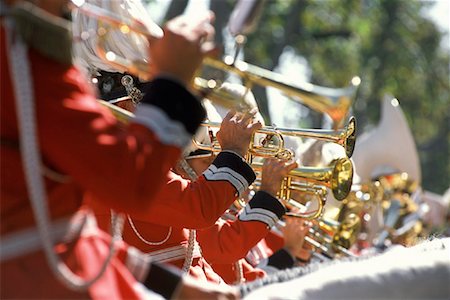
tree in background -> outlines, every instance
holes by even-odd
[[[311,69],[311,82],[322,86],[337,87],[347,86],[353,76],[358,75],[362,80],[357,100],[354,104],[353,109],[358,121],[360,132],[366,130],[378,122],[380,115],[380,102],[384,94],[389,93],[398,98],[415,138],[419,152],[423,177],[422,185],[425,189],[441,194],[449,187],[450,161],[450,85],[449,78],[450,60],[449,49],[443,49],[440,44],[443,36],[434,23],[424,16],[423,11],[431,2],[396,0],[329,0],[325,1],[299,0],[268,0],[258,27],[254,33],[249,36],[245,49],[245,61],[272,70],[278,65],[282,53],[288,48],[307,60]],[[210,7],[216,14],[216,32],[222,33],[236,0],[210,0]],[[254,92],[260,104],[261,109],[267,120],[269,119],[266,92],[257,88]],[[168,12],[171,16],[183,13],[188,1],[173,1]],[[218,42],[223,42],[223,36],[218,34]],[[317,118],[317,114],[312,114],[312,118]]]

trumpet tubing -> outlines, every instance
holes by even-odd
[[[267,126],[258,130],[253,136],[249,149],[249,154],[261,157],[275,157],[287,159],[290,159],[294,156],[292,152],[284,147],[284,136],[288,136],[302,138],[311,138],[336,143],[344,147],[347,157],[351,157],[354,150],[356,135],[356,121],[354,117],[351,117],[346,127],[340,130],[307,129],[289,128],[282,128]],[[194,144],[199,148],[205,150],[220,151],[220,147],[216,141],[211,141],[211,145],[202,144],[194,140]],[[203,126],[216,129],[220,128],[220,123],[214,122],[207,122],[200,124]],[[265,137],[259,141],[256,141],[256,137],[262,135]]]
[[[272,87],[278,89],[287,95],[293,100],[329,116],[333,121],[335,130],[341,126],[348,113],[360,82],[359,77],[354,77],[348,87],[342,88],[332,88],[324,87],[305,82],[293,82],[282,75],[241,61],[237,61],[230,57],[226,57],[222,60],[204,58],[203,65],[229,72],[234,73],[241,77],[245,85],[249,88],[256,84],[265,87]],[[160,37],[158,32],[153,32],[142,23],[128,18],[124,19],[106,10],[91,4],[86,3],[78,7],[78,12],[98,19],[100,25],[106,24],[119,30],[125,34],[134,33],[150,38]],[[104,41],[110,28],[104,25],[97,30],[97,34],[100,38],[97,50],[99,56],[106,62],[118,69],[136,75],[146,82],[153,77],[148,63],[145,59],[134,61],[105,50]],[[217,89],[222,83],[198,77],[192,81],[192,88],[202,96],[227,107],[236,107],[244,99],[236,99],[236,96]]]
[[[353,180],[353,165],[350,159],[346,158],[340,158],[331,163],[329,167],[322,168],[306,167],[297,168],[289,172],[286,178],[290,179],[290,185],[285,187],[290,190],[291,186],[295,186],[296,180],[299,180],[319,185],[325,186],[331,189],[336,200],[341,201],[346,198],[350,191]],[[252,163],[252,168],[259,171],[262,170],[262,163]]]
[[[97,101],[104,106],[108,108],[119,121],[123,123],[128,123],[128,122],[134,115],[134,114],[122,108],[121,108],[116,105],[112,104],[107,101],[99,99]]]
[[[332,88],[324,87],[305,82],[293,82],[282,75],[247,63],[242,61],[235,61],[232,57],[228,56],[221,60],[210,58],[204,58],[204,64],[211,67],[233,73],[241,77],[244,83],[249,89],[255,84],[259,86],[276,88],[292,98],[291,99],[307,106],[314,110],[328,115],[333,121],[335,128],[338,128],[342,123],[347,115],[358,87],[361,81],[359,77],[354,77],[351,82],[350,86],[343,88]],[[212,88],[209,93],[215,93]]]

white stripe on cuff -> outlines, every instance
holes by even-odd
[[[214,165],[210,165],[207,170],[205,170],[203,174],[207,180],[212,181],[216,181],[225,180],[230,182],[236,189],[240,196],[248,187],[248,183],[244,176],[230,168],[226,167],[222,167],[218,168]]]
[[[135,114],[135,118],[132,119],[132,122],[143,125],[153,131],[157,135],[161,142],[167,145],[173,145],[182,148],[188,144],[192,137],[185,129],[184,125],[179,121],[169,118],[165,112],[156,106],[142,103],[138,106]]]
[[[279,219],[277,215],[271,211],[266,209],[260,208],[251,208],[250,205],[246,205],[244,209],[239,215],[239,220],[244,221],[260,221],[266,224],[270,227],[274,226],[278,221]]]

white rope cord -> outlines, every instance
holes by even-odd
[[[40,238],[42,242],[45,254],[50,267],[57,279],[70,289],[80,291],[84,291],[102,276],[115,252],[114,247],[115,237],[112,238],[109,253],[104,263],[96,276],[86,281],[72,272],[59,258],[53,249],[53,243],[50,233],[49,215],[46,200],[46,193],[42,176],[40,156],[38,152],[38,140],[35,126],[36,120],[34,105],[33,83],[31,77],[26,46],[19,35],[13,35],[14,22],[8,18],[5,22],[7,30],[6,31],[11,72],[14,86],[20,135],[21,153],[27,187]]]
[[[196,240],[196,230],[189,230],[188,245],[185,259],[183,264],[182,271],[184,273],[188,273],[193,261],[193,256]],[[190,166],[185,159],[180,159],[179,164],[180,166],[185,172],[192,181],[193,181],[197,180],[198,176],[196,172]]]
[[[172,232],[172,227],[169,227],[169,230],[166,237],[162,240],[158,242],[153,242],[149,241],[142,236],[139,232],[134,224],[134,223],[129,215],[128,216],[128,221],[133,231],[140,240],[144,243],[148,245],[155,246],[164,244],[170,237]]]
[[[243,270],[242,262],[239,259],[236,263],[235,261],[235,270],[237,279],[235,284],[241,284],[245,282],[245,280]]]
[[[196,230],[189,230],[188,247],[187,246],[186,256],[183,264],[182,271],[184,273],[188,273],[192,265],[193,259],[193,254],[195,246],[196,238]]]

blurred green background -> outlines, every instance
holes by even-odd
[[[399,0],[267,0],[261,18],[255,31],[249,35],[244,50],[244,61],[271,70],[278,66],[283,53],[287,51],[306,60],[309,70],[309,81],[318,85],[332,87],[346,87],[354,75],[360,76],[362,82],[352,110],[358,121],[359,132],[364,132],[378,123],[380,116],[380,102],[385,94],[394,95],[399,101],[415,139],[421,162],[423,189],[442,195],[450,187],[450,73],[450,49],[448,33],[450,29],[437,26],[427,14],[435,1]],[[217,34],[218,44],[226,44],[226,26],[236,0],[182,0],[144,0],[151,10],[163,5],[160,23],[184,12],[188,8],[206,6],[216,13],[215,25]],[[270,122],[266,94],[264,90],[254,90],[265,118]],[[322,120],[320,114],[308,114],[309,124],[316,124]],[[450,12],[443,12],[449,22],[445,25],[450,26]]]

